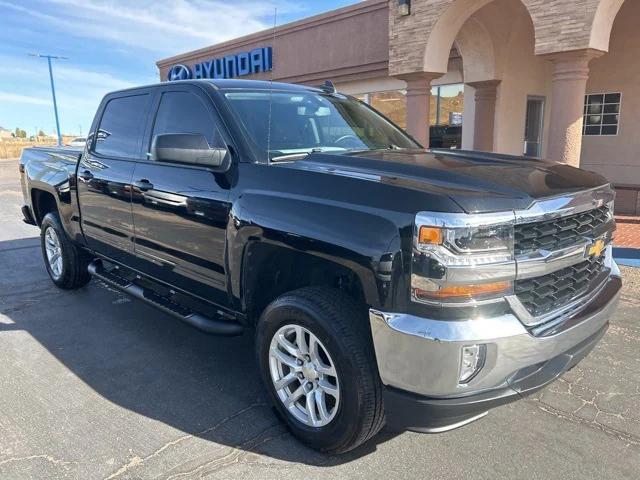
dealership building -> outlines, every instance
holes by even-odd
[[[388,116],[425,145],[452,147],[549,158],[599,172],[616,185],[618,213],[640,215],[640,0],[367,0],[360,3],[267,30],[157,61],[162,80],[189,78],[254,78],[315,85],[330,79],[339,91],[357,96]]]

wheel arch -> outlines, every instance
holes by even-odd
[[[31,198],[33,209],[34,218],[38,226],[41,226],[43,220],[46,215],[53,212],[59,213],[58,205],[54,196],[51,192],[37,188],[33,188],[31,191]]]
[[[342,291],[362,305],[377,301],[377,288],[373,272],[367,271],[361,266],[351,264],[343,258],[332,258],[326,255],[301,251],[265,241],[247,243],[243,258],[241,280],[241,306],[250,323],[255,323],[264,309],[277,297],[287,292],[308,286],[322,286],[334,288]]]

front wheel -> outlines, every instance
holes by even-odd
[[[375,435],[383,425],[384,421],[381,386],[366,315],[366,310],[340,291],[322,287],[309,287],[282,295],[266,308],[258,325],[256,338],[259,363],[263,380],[276,409],[296,437],[313,448],[330,453],[342,453],[357,447]]]

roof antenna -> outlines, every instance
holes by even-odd
[[[270,77],[269,102],[268,120],[267,141],[267,160],[269,164],[271,160],[270,157],[271,128],[272,112],[273,83],[274,75],[273,54],[272,55]],[[274,7],[273,31],[272,34],[272,46],[271,50],[273,51],[275,47],[276,32],[277,18],[277,7]]]

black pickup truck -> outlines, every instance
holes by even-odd
[[[280,417],[303,442],[332,454],[350,450],[375,435],[386,422],[393,428],[429,432],[447,431],[482,417],[490,409],[541,389],[582,359],[605,333],[621,287],[621,277],[611,252],[614,193],[606,180],[597,174],[542,160],[476,152],[426,150],[369,106],[333,90],[267,82],[230,80],[172,82],[111,93],[102,100],[84,148],[34,148],[25,150],[20,162],[25,221],[40,227],[45,265],[53,282],[62,289],[82,288],[93,276],[208,333],[226,335],[253,333],[261,376]]]

